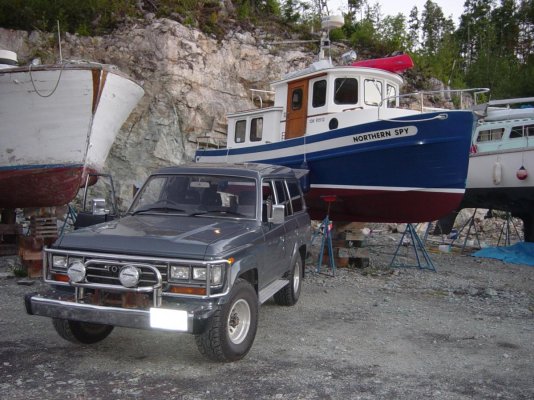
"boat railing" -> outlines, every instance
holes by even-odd
[[[490,89],[486,88],[471,88],[467,89],[449,89],[430,91],[422,91],[387,97],[382,100],[378,108],[379,117],[383,104],[395,101],[400,104],[402,99],[415,98],[419,104],[419,111],[422,112],[443,111],[445,108],[433,106],[425,106],[425,99],[436,97],[457,103],[457,109],[465,109],[477,104],[480,96],[489,92]],[[465,102],[465,97],[469,97],[471,100],[470,104],[466,107]],[[434,103],[430,101],[427,101],[427,103]]]
[[[256,99],[259,100],[259,108],[263,108],[263,99],[262,94],[269,95],[273,95],[276,93],[273,91],[264,90],[256,89],[250,89],[251,93],[251,99],[253,104],[257,104],[255,102]]]
[[[226,137],[222,138],[223,137],[216,137],[206,134],[207,135],[197,136],[196,139],[196,150],[211,149],[222,149],[227,147],[227,141]]]

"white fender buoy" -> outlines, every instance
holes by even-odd
[[[493,169],[493,182],[495,185],[499,185],[501,183],[502,177],[502,164],[498,161],[497,160],[494,164]]]
[[[525,180],[528,176],[528,171],[523,167],[525,166],[522,166],[517,170],[516,175],[517,179],[521,180]]]

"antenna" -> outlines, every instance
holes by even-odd
[[[343,16],[328,15],[321,17],[321,24],[322,32],[321,36],[320,47],[319,60],[325,59],[325,49],[328,50],[328,59],[330,59],[330,37],[329,39],[330,30],[335,28],[339,28],[344,25],[344,20]]]
[[[63,61],[62,54],[61,42],[60,29],[60,24],[58,19],[57,21],[58,39],[59,53],[60,59],[60,63],[61,65]]]

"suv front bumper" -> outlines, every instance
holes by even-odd
[[[103,306],[74,301],[68,293],[53,290],[44,294],[30,293],[25,296],[25,306],[28,314],[61,319],[117,326],[142,329],[168,330],[196,334],[202,333],[206,329],[207,322],[214,312],[217,306],[216,302],[198,301],[193,302],[189,300],[185,303],[179,303],[175,300],[162,299],[161,307],[145,309]]]

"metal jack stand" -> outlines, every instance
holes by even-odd
[[[328,249],[329,263],[332,270],[332,275],[335,276],[336,268],[334,257],[334,254],[332,242],[332,223],[329,218],[330,206],[332,202],[336,201],[336,196],[322,196],[323,200],[327,203],[327,215],[323,220],[318,228],[313,235],[312,240],[312,244],[318,235],[322,235],[321,243],[317,267],[315,272],[320,273],[321,271],[322,263],[325,245],[326,245]]]
[[[501,238],[503,239],[504,246],[510,246],[511,244],[512,226],[515,231],[516,236],[518,237],[519,241],[523,241],[519,232],[516,225],[515,225],[510,212],[506,212],[506,220],[502,227],[497,244],[497,246],[500,246]]]
[[[390,264],[390,267],[394,267],[411,268],[413,267],[421,269],[427,269],[435,272],[436,270],[432,261],[424,245],[412,224],[407,224],[406,230],[404,232],[401,238]],[[404,244],[404,238],[408,234],[412,244],[413,244],[415,256],[417,263],[416,265],[396,264],[395,261],[400,249]]]
[[[478,248],[482,248],[481,247],[480,241],[477,229],[475,223],[475,216],[478,209],[475,209],[472,215],[465,223],[458,232],[457,238],[459,238],[464,229],[468,226],[468,228],[463,244],[461,252],[463,253],[465,250],[468,238],[469,238],[471,232],[471,228],[473,228],[476,239],[478,246]],[[456,239],[451,242],[451,246],[452,246],[454,242]]]
[[[59,234],[60,238],[64,233],[67,226],[73,227],[75,223],[77,216],[76,209],[75,211],[74,207],[69,204],[68,205],[68,209],[67,214],[60,230]]]

